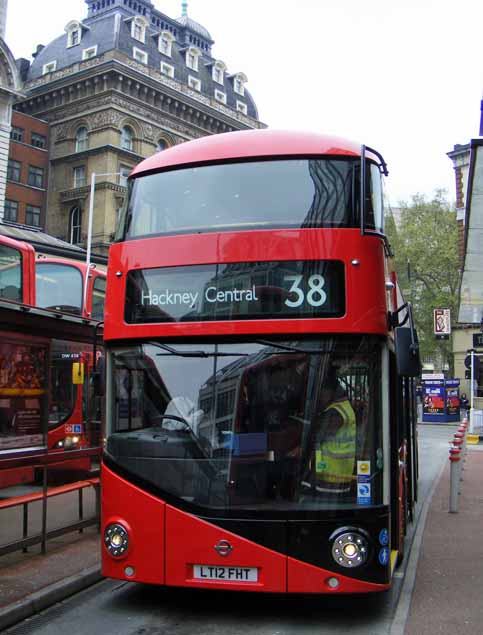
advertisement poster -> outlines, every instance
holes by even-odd
[[[459,419],[460,411],[459,383],[459,380],[448,380],[446,383],[446,410],[448,415],[457,416]]]
[[[45,401],[47,384],[46,367],[48,356],[48,346],[44,344],[31,344],[5,340],[2,336],[2,341],[0,345],[0,451],[43,445],[43,422],[45,418]]]
[[[425,381],[423,387],[423,414],[433,414],[444,415],[445,411],[445,392],[444,381]]]

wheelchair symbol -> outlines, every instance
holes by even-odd
[[[358,496],[361,497],[369,497],[370,495],[370,485],[368,484],[358,484]]]

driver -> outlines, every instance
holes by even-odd
[[[310,467],[310,483],[302,483],[314,487],[317,492],[325,492],[331,494],[343,494],[349,492],[352,484],[354,471],[356,450],[356,417],[350,401],[338,382],[335,368],[331,366],[321,390],[321,395],[318,421],[315,434],[314,447]]]

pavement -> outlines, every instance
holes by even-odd
[[[427,502],[423,505],[413,540],[397,610],[391,628],[391,635],[477,634],[483,631],[483,542],[481,535],[483,528],[483,443],[468,447],[458,501],[458,513],[449,513],[449,460],[444,467]],[[73,533],[48,542],[46,555],[41,555],[39,546],[30,548],[28,553],[15,553],[0,558],[0,631],[23,620],[95,583],[101,579],[99,562],[100,546],[99,535],[96,528],[90,528],[81,533]]]

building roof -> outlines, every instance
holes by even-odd
[[[16,240],[25,242],[30,244],[39,252],[46,254],[64,257],[79,260],[86,260],[86,251],[82,248],[54,237],[39,230],[21,228],[17,226],[4,223],[0,223],[0,234]],[[90,260],[99,264],[107,264],[107,259],[102,256],[93,255]]]
[[[182,16],[176,20],[180,24],[184,27],[196,33],[205,39],[209,41],[213,41],[211,36],[207,29],[197,22],[192,19],[186,15],[187,16]]]
[[[55,70],[51,74],[53,81],[63,74],[58,72],[85,61],[84,50],[96,47],[93,57],[98,58],[109,51],[117,51],[134,60],[135,49],[147,55],[147,67],[161,73],[161,62],[173,67],[174,79],[189,86],[190,77],[200,81],[200,93],[213,99],[222,92],[226,95],[225,105],[234,110],[239,110],[238,102],[245,104],[247,116],[258,120],[258,113],[255,102],[247,89],[240,94],[235,85],[237,78],[246,81],[244,74],[236,72],[225,72],[222,83],[213,80],[213,66],[216,61],[211,52],[213,41],[208,31],[201,25],[186,15],[174,20],[156,10],[149,0],[131,2],[127,0],[110,0],[103,6],[91,0],[85,0],[89,8],[88,17],[81,20],[71,20],[66,26],[66,31],[44,47],[39,47],[25,77],[26,85],[47,76],[46,66],[55,61]],[[159,39],[162,33],[169,33],[173,38],[171,56],[160,52]],[[198,71],[187,67],[187,52],[192,46],[199,51]],[[134,19],[146,27],[144,42],[132,36],[134,32],[133,23]],[[79,42],[73,45],[69,39],[72,29],[79,30]],[[138,66],[144,65],[138,59]]]

